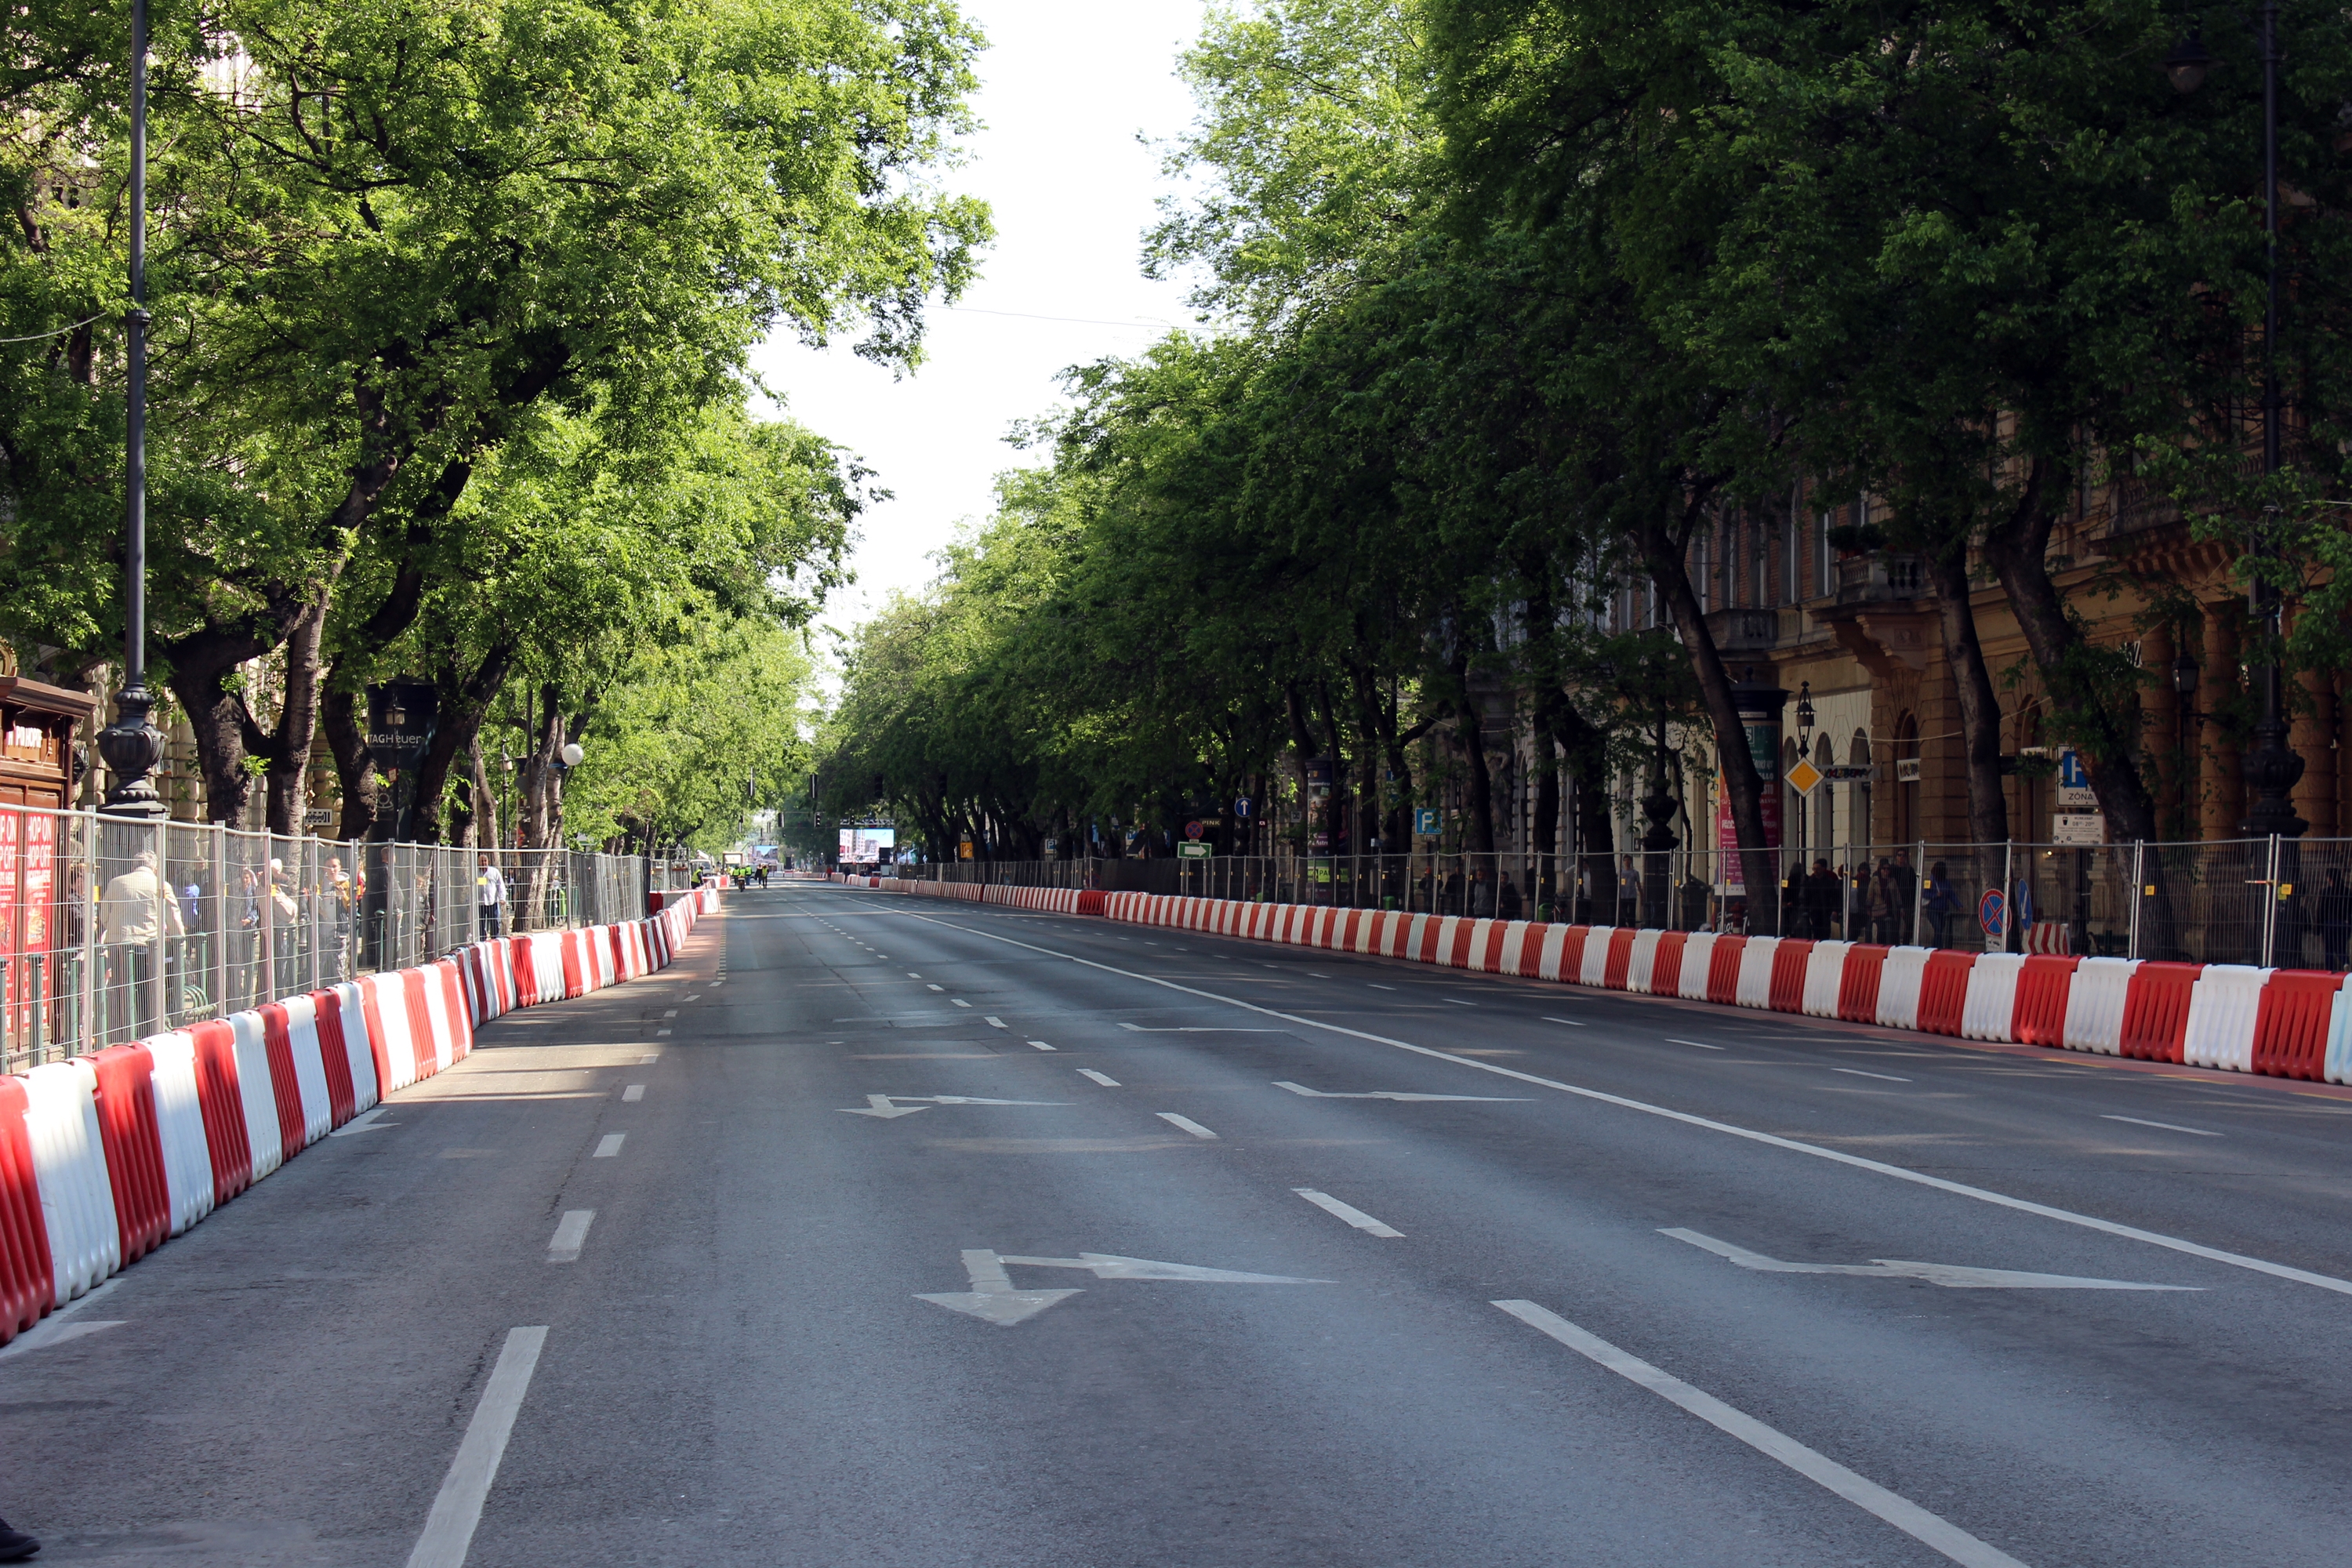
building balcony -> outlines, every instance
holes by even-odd
[[[1835,603],[1840,605],[1895,603],[1917,599],[1926,595],[1922,557],[1915,554],[1875,551],[1841,559],[1836,563]]]
[[[1777,609],[1727,608],[1708,612],[1705,617],[1717,651],[1723,654],[1763,652],[1775,647],[1780,640],[1780,615]]]

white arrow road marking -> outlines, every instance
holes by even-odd
[[[1387,1100],[1402,1102],[1449,1101],[1496,1102],[1531,1102],[1530,1097],[1493,1097],[1387,1091],[1353,1092],[1318,1091],[1287,1080],[1275,1080],[1275,1086],[1305,1097]]]
[[[1086,1252],[1072,1258],[1000,1255],[990,1249],[962,1249],[961,1256],[971,1286],[970,1292],[919,1293],[916,1298],[1005,1327],[1012,1327],[1082,1291],[1076,1289],[1020,1290],[1013,1285],[1005,1266],[1082,1269],[1093,1272],[1098,1279],[1115,1279],[1265,1284],[1329,1283],[1326,1280],[1259,1274]]]
[[[918,1293],[917,1298],[1009,1328],[1081,1291],[1076,1288],[1027,1292],[1014,1289],[1002,1258],[991,1249],[963,1249],[961,1256],[972,1289],[965,1293]]]
[[[1497,1300],[1490,1303],[1607,1369],[1652,1392],[1877,1517],[1965,1568],[2027,1568],[2020,1561],[1767,1425],[1616,1347],[1529,1300]]]
[[[1218,1026],[1191,1026],[1149,1027],[1123,1022],[1118,1023],[1119,1027],[1134,1032],[1201,1032],[1204,1033],[1260,1032],[1265,1033],[1286,1032],[1276,1029],[1251,1027]]]
[[[1660,1232],[1716,1254],[1738,1266],[1758,1271],[1921,1279],[1942,1287],[1959,1289],[2062,1289],[2166,1291],[2200,1290],[2204,1288],[2122,1281],[2100,1279],[1877,1258],[1867,1265],[1831,1265],[1799,1263],[1775,1259],[1684,1228],[1670,1228]]]
[[[921,1097],[867,1094],[867,1108],[839,1108],[843,1112],[887,1119],[911,1114],[936,1105],[1061,1106],[1070,1102],[1037,1102],[961,1096],[941,1096]],[[900,1100],[914,1102],[905,1105],[894,1104]]]
[[[331,1137],[342,1137],[362,1132],[388,1128],[398,1124],[378,1121],[391,1107],[380,1105],[353,1119],[343,1126],[330,1132]]]

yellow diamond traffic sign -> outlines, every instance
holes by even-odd
[[[1822,781],[1823,776],[1809,760],[1801,759],[1787,773],[1787,783],[1801,795],[1808,795]]]

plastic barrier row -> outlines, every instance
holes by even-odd
[[[825,879],[849,886],[1059,913],[1100,913],[1100,901],[1108,895],[1075,889],[948,883],[833,872]]]
[[[448,1068],[469,1054],[476,1026],[515,1007],[574,996],[666,966],[700,914],[717,909],[717,889],[703,889],[646,921],[483,942],[424,967],[383,973],[0,1079],[0,1343],[5,1342],[208,1215],[390,1094]]]
[[[1556,924],[1135,893],[961,886],[848,876],[847,885],[941,895],[1311,947],[1396,957],[1444,966],[1891,1026],[1985,1041],[2032,1045],[2352,1085],[2352,973],[2034,953],[1975,953],[1907,946]]]

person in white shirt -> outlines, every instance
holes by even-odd
[[[153,943],[158,937],[182,937],[185,931],[177,900],[158,874],[153,851],[141,851],[131,868],[110,879],[100,899],[101,942],[110,947],[110,986],[121,990],[121,1003],[141,1034],[153,1022],[147,982]]]
[[[501,871],[488,853],[479,856],[477,883],[482,937],[491,938],[502,935],[501,921],[507,889]]]

